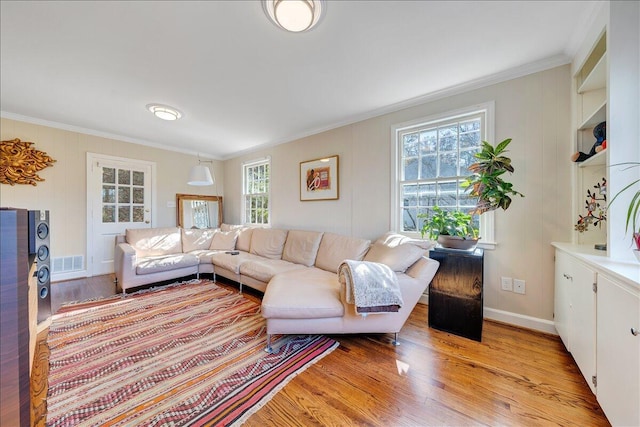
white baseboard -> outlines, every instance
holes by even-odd
[[[76,271],[61,273],[52,273],[51,278],[51,283],[76,279],[80,278],[84,278],[88,277],[87,274],[87,270],[80,270]]]
[[[483,317],[486,319],[493,320],[515,326],[542,332],[554,335],[558,335],[553,321],[533,317],[511,312],[485,307],[483,309]],[[428,305],[428,294],[423,294],[417,303]]]
[[[508,324],[538,331],[555,335],[558,335],[553,321],[537,318],[516,313],[504,311],[496,309],[484,307],[483,314],[484,312],[484,318],[497,321]]]

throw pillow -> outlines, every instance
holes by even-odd
[[[388,266],[395,272],[404,272],[427,252],[424,249],[412,244],[405,243],[392,247],[376,242],[372,246],[364,258],[365,261],[375,262],[384,264]]]

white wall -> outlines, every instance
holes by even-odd
[[[495,137],[498,142],[511,136],[510,153],[516,172],[511,178],[515,188],[527,197],[515,200],[508,212],[496,212],[496,249],[485,253],[485,310],[496,315],[503,311],[545,320],[548,326],[553,317],[553,252],[550,241],[570,241],[573,227],[571,212],[571,179],[569,157],[571,153],[570,122],[570,94],[571,80],[569,66],[563,66],[402,110],[225,161],[225,221],[235,223],[241,221],[241,162],[267,156],[272,158],[272,227],[323,230],[374,239],[390,229],[390,173],[391,127],[396,124],[489,101],[495,101]],[[299,162],[335,154],[340,155],[340,199],[336,201],[299,202]],[[526,280],[527,294],[523,295],[500,291],[500,275]]]
[[[125,142],[3,118],[0,122],[0,136],[2,140],[11,140],[16,138],[34,143],[34,148],[43,151],[56,160],[53,166],[40,171],[39,176],[45,179],[36,186],[0,184],[0,206],[44,210],[50,211],[52,257],[84,255],[87,260],[86,246],[87,214],[86,179],[86,153],[90,152],[120,157],[156,162],[156,173],[157,198],[154,202],[157,220],[154,226],[176,226],[176,207],[167,207],[167,202],[175,202],[176,193],[211,195],[217,190],[219,195],[223,195],[224,181],[223,166],[221,162],[214,162],[214,172],[219,181],[216,187],[193,187],[186,184],[189,168],[197,163],[197,158],[193,156]]]
[[[608,41],[607,52],[609,64],[609,94],[607,131],[608,130],[609,171],[608,194],[609,200],[627,185],[640,178],[640,167],[629,168],[614,166],[627,162],[640,162],[640,2],[614,1],[610,3],[610,19],[608,29]],[[626,191],[611,205],[608,217],[608,241],[609,256],[618,259],[626,259],[633,262],[631,239],[632,230],[625,231],[627,209],[634,193],[640,188],[640,183],[633,188]]]

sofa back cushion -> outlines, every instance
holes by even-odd
[[[250,251],[252,235],[254,228],[250,227],[244,227],[237,230],[238,236],[236,243],[236,249],[242,251],[249,252]]]
[[[250,253],[272,259],[281,259],[284,246],[287,236],[287,231],[285,230],[261,228],[255,228],[252,233],[251,240]]]
[[[249,252],[251,244],[251,238],[254,227],[242,225],[238,225],[222,223],[221,226],[221,231],[238,231],[238,237],[236,243],[236,249],[242,251]]]
[[[179,227],[168,227],[166,228],[153,228],[131,229],[126,229],[126,240],[135,250],[137,256],[142,257],[167,255],[181,253],[182,251],[181,232]]]
[[[221,250],[230,251],[235,249],[238,235],[238,231],[235,230],[231,231],[217,231],[213,236],[209,249],[216,250]]]
[[[289,230],[283,251],[282,258],[283,260],[310,267],[315,263],[316,258],[322,237],[323,233],[321,232],[309,231]]]
[[[215,229],[182,229],[182,242],[183,252],[187,253],[196,250],[204,250],[209,249],[214,235],[217,230]]]
[[[337,272],[340,263],[346,259],[361,261],[369,248],[371,242],[368,240],[331,233],[324,233],[319,248],[315,263],[315,266],[321,269],[332,272]]]

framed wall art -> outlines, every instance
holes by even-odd
[[[338,155],[301,162],[300,165],[300,201],[306,201],[329,200],[337,200],[339,197],[339,177],[338,173],[339,163],[339,159]]]

